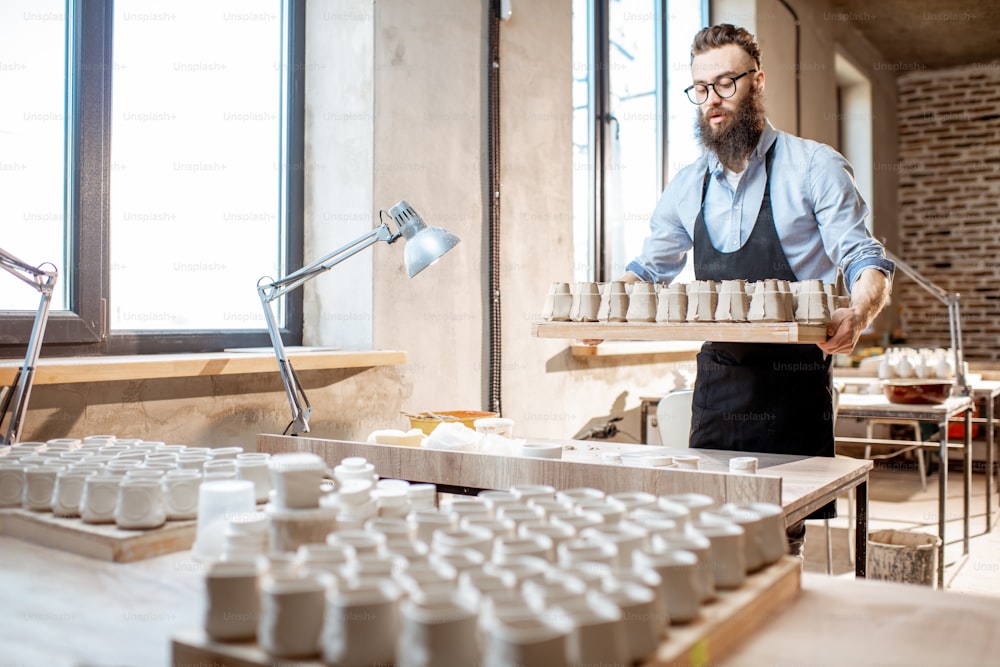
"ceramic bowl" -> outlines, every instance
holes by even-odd
[[[949,380],[919,379],[884,380],[883,386],[884,394],[889,402],[900,404],[938,404],[943,403],[949,398],[953,385],[953,381]]]
[[[457,411],[437,411],[412,415],[408,415],[411,427],[420,430],[426,435],[430,435],[435,428],[444,421],[459,422],[471,429],[475,429],[475,421],[479,419],[494,418],[498,416],[496,412],[462,410]]]

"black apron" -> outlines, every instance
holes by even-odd
[[[834,456],[834,436],[832,415],[831,358],[813,344],[767,344],[706,342],[697,357],[697,372],[693,397],[690,447],[697,448],[812,456]],[[718,252],[713,246],[704,219],[704,203],[710,176],[707,170],[704,180],[700,210],[695,223],[693,245],[696,280],[721,280],[744,279],[750,282],[767,279],[796,280],[781,246],[774,223],[770,197],[770,180],[774,149],[773,144],[766,154],[766,185],[760,211],[750,236],[741,248],[731,253]],[[834,502],[812,514],[807,518],[832,518],[837,515]]]

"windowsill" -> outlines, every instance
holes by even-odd
[[[103,382],[205,376],[265,373],[279,373],[278,365],[273,351],[255,349],[251,351],[229,351],[217,353],[105,356],[40,359],[33,380],[34,385]],[[406,364],[406,352],[390,350],[338,350],[301,348],[285,350],[296,371],[363,368]],[[23,365],[24,359],[0,361],[0,386],[13,384],[17,372]]]
[[[660,357],[667,357],[667,361],[681,361],[694,360],[697,353],[701,349],[702,343],[697,341],[605,341],[595,346],[576,343],[571,346],[571,355],[578,358],[601,357],[653,355]]]

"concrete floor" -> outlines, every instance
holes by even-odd
[[[974,471],[972,478],[969,559],[962,559],[963,480],[961,471],[949,470],[947,486],[945,572],[946,589],[950,591],[1000,597],[1000,528],[997,524],[998,508],[997,488],[994,482],[992,509],[992,532],[986,532],[985,473]],[[916,468],[902,469],[897,464],[890,469],[880,466],[878,461],[869,481],[869,531],[891,528],[908,531],[918,531],[936,536],[938,531],[938,474],[928,476],[926,491],[922,489]],[[848,500],[846,496],[838,500],[838,518],[830,521],[833,550],[832,571],[834,576],[854,576],[854,555],[849,543],[848,526]],[[827,573],[826,533],[823,521],[809,521],[807,525],[804,570],[808,572]]]

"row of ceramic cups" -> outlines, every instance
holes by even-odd
[[[79,517],[86,523],[115,523],[119,528],[146,529],[159,527],[169,520],[188,520],[197,517],[199,490],[203,480],[246,478],[254,479],[255,488],[268,482],[258,472],[266,469],[267,453],[244,453],[240,447],[210,449],[136,440],[113,440],[114,436],[93,436],[82,440],[59,439],[43,443],[24,443],[11,447],[0,463],[0,506],[23,508],[67,518]]]
[[[513,652],[528,664],[541,664],[529,656],[533,627],[554,608],[581,618],[599,616],[610,631],[633,639],[612,644],[609,662],[622,662],[622,650],[636,660],[658,641],[664,618],[676,623],[695,619],[701,604],[714,598],[716,588],[739,588],[748,572],[774,562],[787,550],[780,507],[769,505],[715,507],[711,498],[690,494],[660,498],[643,493],[605,495],[591,488],[556,493],[549,486],[531,490],[485,492],[475,499],[454,499],[438,509],[412,513],[405,521],[380,519],[360,530],[335,531],[328,536],[325,563],[315,558],[310,567],[296,574],[283,570],[281,577],[260,587],[261,616],[249,615],[215,590],[214,575],[225,581],[227,570],[209,572],[206,629],[218,639],[246,639],[255,632],[265,651],[284,657],[308,657],[322,650],[325,660],[414,664],[413,656],[431,656],[429,664],[446,664],[452,653],[435,654],[435,645],[392,644],[364,641],[367,631],[347,627],[344,618],[365,618],[379,628],[375,636],[397,636],[424,641],[431,629],[417,627],[397,633],[393,621],[405,599],[415,606],[433,600],[432,608],[462,618],[462,610],[484,605],[493,612],[478,619],[506,637],[494,652],[489,640],[466,646],[469,652],[481,651],[484,659]],[[596,655],[571,646],[593,631],[574,634],[572,629],[553,635],[569,655]],[[310,619],[275,619],[274,614],[294,616],[304,588],[311,590]],[[626,629],[625,619],[647,619],[660,617],[660,625]],[[371,582],[385,580],[401,590],[392,596]],[[651,604],[656,613],[634,614],[633,605]],[[602,595],[619,601],[618,607],[592,601]],[[240,629],[222,622],[226,618],[247,620]],[[250,600],[257,586],[247,586],[241,599]],[[290,636],[274,630],[280,627],[297,628]],[[467,652],[457,664],[472,664]],[[326,620],[314,615],[325,606]],[[288,592],[287,608],[279,599]],[[430,610],[410,609],[426,616]]]
[[[611,322],[793,322],[817,324],[830,322],[831,313],[839,307],[846,307],[846,299],[835,294],[834,287],[819,280],[790,281],[769,279],[760,281],[728,280],[717,282],[709,280],[663,285],[646,282],[627,283],[616,281],[605,283],[585,282],[571,283],[553,283],[543,305],[542,319],[548,321]]]

